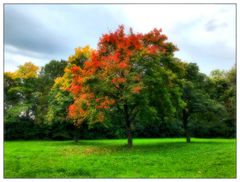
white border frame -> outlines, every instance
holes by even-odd
[[[1,158],[0,167],[0,180],[7,181],[17,181],[21,182],[32,181],[42,182],[43,180],[52,181],[59,181],[63,182],[76,181],[98,181],[102,182],[109,181],[123,181],[121,180],[137,182],[154,181],[170,181],[168,182],[177,181],[187,181],[191,182],[196,180],[200,182],[205,180],[226,182],[231,181],[237,181],[240,177],[239,178],[240,171],[239,167],[240,165],[238,156],[237,159],[237,179],[4,179],[3,176],[3,159],[4,161],[3,154],[3,116],[3,77],[4,63],[3,65],[4,57],[3,59],[4,52],[3,48],[4,44],[3,39],[3,10],[5,3],[22,3],[41,4],[61,3],[72,4],[76,3],[99,4],[120,4],[118,3],[125,4],[140,4],[138,3],[145,4],[157,3],[178,4],[220,4],[224,3],[228,4],[235,3],[237,7],[236,29],[236,34],[239,29],[239,24],[237,21],[239,18],[239,7],[240,1],[236,0],[198,0],[194,1],[188,0],[181,1],[175,0],[148,0],[150,1],[142,0],[135,1],[133,0],[92,0],[60,0],[56,1],[52,0],[23,0],[19,1],[15,0],[2,0],[0,9],[1,9],[1,39],[0,37],[1,46],[0,48],[2,57],[2,61],[0,61],[0,83],[1,87],[0,96],[0,119],[1,123],[0,130],[1,135],[0,138],[1,145],[0,150],[0,160]],[[239,65],[237,62],[237,104],[238,106],[240,93],[238,93],[239,87],[238,81],[239,79]],[[236,38],[236,63],[240,55],[238,53],[240,52],[238,44],[239,42],[239,36],[237,33]],[[237,123],[237,142],[240,136],[239,131],[239,126]],[[239,114],[239,108],[237,107],[237,122],[239,118],[238,112]],[[237,144],[237,151],[239,151],[239,144]]]

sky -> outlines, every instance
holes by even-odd
[[[199,5],[189,4],[124,4],[97,4],[93,5],[87,4],[4,4],[4,71],[15,71],[18,67],[26,62],[30,61],[39,66],[43,66],[52,60],[67,60],[69,56],[74,54],[74,48],[89,45],[93,48],[97,48],[97,44],[102,34],[117,30],[118,25],[125,25],[127,31],[131,26],[134,32],[145,33],[150,31],[154,28],[162,28],[163,33],[167,35],[169,41],[174,43],[179,49],[174,55],[186,62],[192,62],[197,63],[202,73],[209,74],[213,69],[229,70],[236,62],[235,52],[236,40],[236,12],[235,5],[227,4],[203,4]]]

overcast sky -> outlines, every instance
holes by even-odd
[[[93,5],[73,4],[69,5],[63,4],[54,5],[46,4],[47,5],[7,4],[4,8],[4,39],[5,53],[4,57],[5,65],[5,71],[13,71],[17,69],[17,66],[23,64],[28,61],[32,61],[36,65],[43,66],[51,60],[67,60],[70,55],[74,54],[74,48],[81,46],[89,45],[94,48],[97,48],[97,43],[101,35],[110,31],[114,31],[119,25],[123,24],[127,28],[132,27],[134,32],[138,32],[145,33],[155,28],[162,28],[164,34],[168,36],[169,40],[175,44],[179,49],[175,56],[187,62],[194,62],[198,64],[201,72],[208,74],[214,69],[221,69],[228,70],[235,64],[235,37],[236,31],[235,18],[235,5],[183,5],[168,5],[164,4],[152,5]]]

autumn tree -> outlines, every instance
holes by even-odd
[[[74,103],[70,105],[68,114],[77,126],[81,125],[85,120],[90,123],[103,122],[109,113],[117,113],[121,114],[126,127],[128,139],[128,146],[132,147],[132,126],[137,117],[142,116],[146,114],[152,117],[157,117],[166,111],[169,114],[176,112],[176,105],[183,108],[184,104],[181,99],[181,95],[177,78],[170,65],[173,60],[173,52],[178,49],[171,43],[166,41],[168,37],[161,33],[161,29],[155,29],[147,34],[135,33],[130,29],[130,33],[126,34],[122,25],[115,32],[104,34],[100,39],[97,49],[92,51],[87,60],[81,65],[75,65],[65,71],[71,73],[72,78],[69,86],[66,90],[70,91],[73,95]]]
[[[82,67],[84,63],[89,57],[91,53],[92,49],[88,46],[84,46],[86,47],[80,47],[75,49],[75,54],[69,57],[69,58],[66,64],[64,62],[64,74],[55,74],[53,75],[58,75],[53,84],[48,95],[48,108],[47,119],[51,124],[57,123],[63,125],[63,123],[68,123],[72,120],[68,116],[68,107],[72,104],[73,100],[73,95],[67,90],[70,86],[73,77],[71,69],[77,66]],[[74,133],[75,141],[78,141],[78,137],[79,129],[80,125],[75,125],[75,131]],[[45,70],[43,71],[49,70],[45,68]],[[63,68],[62,65],[61,68]]]

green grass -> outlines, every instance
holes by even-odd
[[[83,140],[76,144],[72,141],[12,141],[4,142],[4,177],[7,178],[236,178],[236,139],[192,139],[192,143],[187,144],[184,139],[134,139],[134,148],[128,149],[125,145],[127,140]]]

